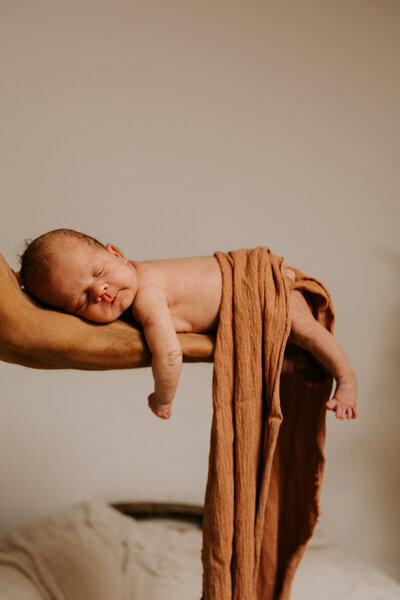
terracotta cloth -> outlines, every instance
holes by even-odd
[[[267,247],[214,253],[222,271],[222,296],[214,356],[213,385],[213,415],[203,529],[203,600],[285,600],[289,598],[291,582],[319,514],[318,502],[324,464],[325,406],[332,388],[332,378],[308,353],[290,344],[287,349],[297,365],[293,373],[280,376],[283,358],[290,329],[288,297],[291,286],[303,292],[316,318],[329,330],[333,330],[334,314],[329,292],[321,283],[290,266],[297,276],[293,286],[284,275],[285,265],[284,259],[270,253]]]

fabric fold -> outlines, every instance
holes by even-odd
[[[296,277],[293,285],[285,276],[286,263],[284,259],[273,254],[265,247],[215,253],[222,273],[222,296],[214,355],[213,384],[213,414],[203,528],[203,600],[286,600],[289,596],[291,582],[319,514],[318,501],[324,463],[325,405],[332,387],[332,377],[307,353],[286,343],[291,329],[288,296],[291,288],[298,289],[304,294],[316,318],[332,332],[334,321],[334,311],[329,293],[323,284],[292,267]],[[281,374],[285,349],[294,365],[291,374]]]

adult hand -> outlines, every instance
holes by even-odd
[[[102,325],[87,322],[75,316],[44,308],[38,304],[20,288],[19,273],[14,273],[0,253],[0,360],[35,368],[54,369],[69,368],[91,370],[123,369],[149,366],[151,362],[150,354],[141,331],[126,323],[119,321]],[[178,334],[185,362],[213,362],[214,337],[209,335],[189,334]]]

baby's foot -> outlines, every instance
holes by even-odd
[[[163,419],[169,419],[172,414],[172,402],[168,403],[163,403],[159,400],[158,396],[154,393],[153,393],[148,396],[148,404],[153,413],[159,417]]]
[[[326,402],[326,406],[329,410],[333,410],[336,414],[336,418],[343,420],[348,419],[353,419],[357,417],[357,409],[356,405],[357,397],[357,383],[354,371],[351,371],[341,376],[336,378],[336,387],[334,395],[332,399]]]

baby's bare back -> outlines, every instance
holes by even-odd
[[[176,332],[191,332],[202,333],[215,331],[217,326],[221,299],[222,281],[221,272],[217,259],[213,256],[200,256],[183,258],[142,261],[130,261],[136,270],[138,283],[137,302],[140,303],[141,290],[147,287],[161,288],[165,293],[166,299]],[[146,305],[135,306],[136,299],[132,306],[133,315],[140,321],[139,315],[143,316],[146,309]]]

